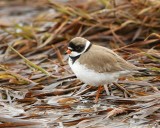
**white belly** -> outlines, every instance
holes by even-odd
[[[69,64],[71,68],[77,77],[78,78],[83,82],[90,85],[97,86],[107,84],[111,84],[109,83],[115,82],[117,81],[120,75],[121,74],[123,74],[120,72],[124,72],[124,71],[112,73],[98,73],[93,70],[91,70],[85,67],[86,66],[81,64],[77,61],[75,61],[73,65],[72,62],[70,58],[69,59]]]

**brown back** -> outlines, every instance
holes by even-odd
[[[132,64],[126,61],[122,58],[116,54],[116,53],[109,49],[101,46],[93,45],[92,45],[90,49],[86,52],[80,56],[79,61],[81,64],[85,64],[85,66],[96,71],[100,73],[109,72],[113,72],[129,70],[130,71],[138,70],[139,68]]]

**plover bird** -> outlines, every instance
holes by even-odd
[[[117,81],[119,77],[128,75],[129,74],[138,72],[141,70],[145,70],[145,68],[138,67],[128,62],[118,55],[113,51],[112,50],[105,47],[100,46],[92,44],[91,42],[84,38],[80,37],[75,37],[69,42],[68,49],[66,52],[69,54],[69,58],[68,62],[72,70],[79,79],[83,82],[89,85],[96,86],[104,85],[105,90],[107,91],[107,85]],[[96,100],[97,102],[97,98],[96,96]]]

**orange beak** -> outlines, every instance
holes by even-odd
[[[70,54],[72,52],[69,48],[66,52],[68,54]]]

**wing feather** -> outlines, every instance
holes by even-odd
[[[80,56],[79,61],[80,63],[85,64],[85,66],[96,71],[100,73],[107,72],[113,72],[129,70],[129,71],[133,70],[137,70],[139,68],[130,63],[126,61],[122,58],[116,54],[116,53],[109,49],[104,47],[93,45],[90,50]]]

